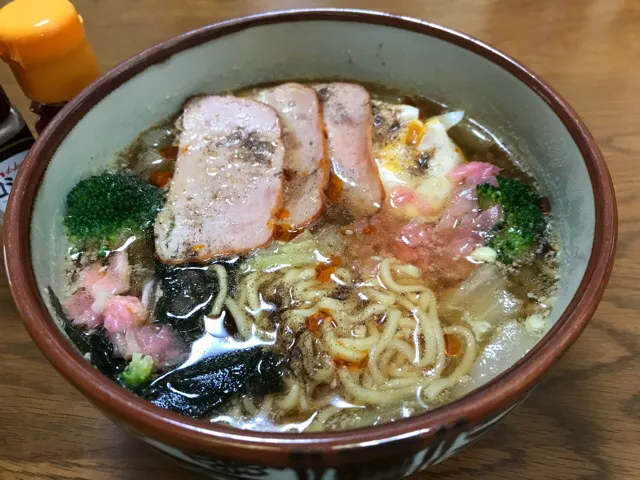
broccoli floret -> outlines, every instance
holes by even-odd
[[[124,173],[103,173],[81,181],[68,193],[66,206],[67,210],[63,221],[68,235],[72,242],[89,247],[102,248],[114,248],[120,246],[125,239],[131,236],[140,236],[150,227],[163,203],[163,195],[160,190],[133,175]]]
[[[498,260],[505,264],[510,264],[526,255],[534,248],[540,235],[545,231],[546,223],[540,205],[540,198],[531,187],[516,179],[497,176],[498,186],[485,183],[477,187],[479,205],[481,209],[486,209],[499,204],[503,211],[503,218],[490,234],[488,246],[497,251]]]
[[[134,353],[130,362],[118,377],[121,383],[130,388],[138,387],[148,382],[151,376],[153,365],[153,360],[150,356]]]

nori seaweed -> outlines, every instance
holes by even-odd
[[[269,349],[261,347],[252,348],[225,353],[206,358],[192,365],[174,370],[152,382],[149,387],[138,392],[146,399],[159,406],[186,415],[198,418],[202,418],[210,414],[234,396],[248,393],[258,395],[280,392],[284,387],[283,378],[284,358]]]
[[[158,300],[154,313],[154,318],[157,322],[171,325],[176,332],[188,343],[200,338],[205,332],[204,317],[210,310],[218,292],[217,277],[214,270],[206,266],[173,266],[158,264],[157,273],[161,280],[162,295]]]

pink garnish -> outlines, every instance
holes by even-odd
[[[132,327],[143,324],[146,321],[147,313],[137,297],[129,296],[111,296],[105,303],[105,307],[103,311],[104,319],[104,327],[111,333],[123,332]]]
[[[85,289],[78,289],[75,293],[65,300],[63,306],[63,310],[66,316],[70,319],[74,325],[82,326],[88,329],[96,328],[102,324],[102,317],[91,309],[93,301],[92,298]]]
[[[65,301],[63,307],[65,314],[70,318],[74,325],[83,326],[90,329],[103,325],[109,334],[109,338],[121,356],[129,360],[134,352],[152,356],[155,364],[160,366],[176,363],[184,357],[185,350],[180,340],[169,326],[145,325],[149,318],[148,310],[137,297],[121,295],[130,289],[130,269],[126,252],[118,252],[109,257],[109,265],[105,267],[99,261],[82,270],[79,275],[79,287],[74,294]]]
[[[184,349],[181,342],[174,332],[169,326],[147,325],[137,327],[133,327],[122,333],[110,334],[110,338],[116,347],[120,355],[125,358],[129,358],[135,353],[140,353],[152,356],[155,364],[160,365],[174,364],[180,360],[184,355]]]
[[[396,245],[392,252],[403,261],[411,261],[422,268],[430,271],[445,280],[456,281],[466,278],[476,266],[466,258],[479,246],[484,245],[487,233],[500,221],[501,211],[497,206],[480,212],[474,182],[480,177],[475,177],[473,181],[467,180],[455,190],[438,223],[422,223],[414,221],[404,226],[396,235]],[[407,250],[408,246],[414,250],[413,260]]]
[[[459,182],[463,180],[467,180],[467,185],[473,184],[475,186],[485,183],[489,183],[493,185],[497,185],[496,176],[500,171],[500,168],[492,164],[484,162],[469,162],[456,167],[447,175],[450,180],[454,182]]]
[[[404,186],[400,186],[392,190],[389,195],[390,205],[394,208],[399,208],[412,202],[414,198],[414,190]]]
[[[427,198],[418,192],[408,187],[402,186],[397,187],[389,193],[389,203],[392,208],[402,208],[410,205],[415,207],[419,214],[427,216],[434,214],[433,208],[429,204]]]
[[[113,295],[124,293],[130,288],[130,274],[131,270],[126,252],[117,252],[109,256],[109,265],[105,267],[100,262],[96,262],[81,271],[79,275],[79,286],[87,290],[94,300],[93,310],[98,313],[102,313],[106,303],[107,299]]]

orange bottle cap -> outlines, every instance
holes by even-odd
[[[0,9],[0,55],[11,67],[22,88],[31,99],[43,103],[57,103],[67,101],[97,77],[99,73],[95,56],[87,40],[82,20],[69,0],[14,0]]]

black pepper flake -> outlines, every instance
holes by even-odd
[[[330,297],[334,299],[343,301],[347,299],[349,296],[351,288],[345,285],[338,285],[332,292],[330,296]]]
[[[275,145],[271,142],[263,139],[257,131],[246,131],[242,129],[238,129],[228,136],[220,139],[214,146],[218,148],[223,147],[234,148],[233,155],[235,159],[248,162],[253,161],[261,164],[265,164],[269,163],[271,157],[275,151]]]
[[[330,95],[330,91],[328,87],[324,87],[317,90],[317,93],[320,98],[321,101],[324,102],[328,99]]]

